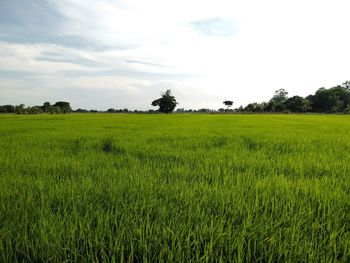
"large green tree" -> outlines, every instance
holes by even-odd
[[[269,102],[265,109],[267,111],[280,112],[286,109],[286,105],[285,103],[288,97],[288,93],[287,91],[283,89],[278,89],[280,90],[276,90],[273,96]]]
[[[158,106],[159,108],[159,112],[165,113],[167,114],[173,112],[177,104],[178,104],[175,98],[171,93],[171,90],[167,90],[165,93],[161,94],[162,96],[162,97],[158,99],[153,101],[151,104],[153,106]]]
[[[70,103],[68,102],[61,101],[57,102],[52,106],[57,107],[60,109],[60,112],[65,113],[71,112],[72,110],[70,106]]]

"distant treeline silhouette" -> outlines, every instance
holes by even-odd
[[[342,84],[328,89],[324,88],[321,88],[316,91],[314,95],[310,95],[304,98],[305,97],[298,96],[288,97],[288,93],[286,90],[282,89],[277,90],[271,99],[267,102],[256,103],[256,102],[248,104],[246,107],[240,107],[235,111],[242,112],[282,112],[289,113],[287,112],[300,113],[306,112],[325,113],[350,113],[350,81],[346,81]]]
[[[178,113],[231,113],[235,112],[248,113],[305,113],[309,112],[320,113],[350,113],[350,81],[345,81],[342,85],[338,85],[327,89],[323,88],[318,89],[315,94],[304,97],[298,96],[288,97],[288,92],[284,89],[277,90],[269,101],[260,103],[256,102],[250,103],[245,107],[241,106],[238,108],[230,109],[234,101],[224,101],[223,103],[228,108],[221,108],[217,110],[204,108],[196,110],[180,108],[175,111]],[[159,106],[159,110],[149,110],[145,111],[139,110],[117,109],[111,108],[105,111],[91,110],[82,109],[72,110],[69,102],[60,101],[53,104],[46,102],[41,106],[31,106],[25,107],[25,104],[15,105],[4,105],[0,106],[0,113],[32,114],[49,113],[51,114],[70,113],[151,113],[149,114],[162,112],[169,113],[173,111],[177,103],[174,96],[171,95],[171,91],[167,90],[160,98],[152,102],[151,106]]]

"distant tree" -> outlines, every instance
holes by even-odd
[[[70,108],[70,103],[68,102],[61,101],[57,102],[52,106],[59,107],[61,112],[64,113],[68,113],[72,111],[71,106]]]
[[[288,96],[288,92],[287,91],[283,89],[280,89],[275,91],[274,95],[271,100],[274,101],[275,101],[279,102],[284,101],[286,100]]]
[[[111,108],[106,111],[109,113],[115,113],[117,111],[113,108]]]
[[[26,113],[31,114],[38,114],[43,113],[43,111],[41,107],[42,106],[31,106],[33,107],[28,107],[25,109]]]
[[[204,113],[209,113],[213,111],[207,108],[201,108],[200,110],[199,108],[197,112]]]
[[[280,90],[276,90],[273,96],[267,105],[266,108],[267,111],[280,112],[284,111],[286,108],[285,102],[288,97],[288,93],[287,91],[283,89],[278,89]]]
[[[42,111],[46,113],[49,112],[49,107],[50,109],[51,103],[49,102],[44,102],[42,106],[41,107]]]
[[[262,112],[264,111],[266,107],[266,103],[265,102],[259,103],[253,102],[255,103],[251,103],[247,105],[244,109],[244,111],[249,112]],[[239,109],[238,110],[239,112]]]
[[[233,102],[234,101],[224,101],[223,104],[227,106],[227,111],[231,106],[232,108]]]
[[[311,100],[311,104],[314,112],[321,112],[328,113],[343,112],[347,106],[350,102],[350,90],[343,86],[337,86],[329,89],[323,88],[319,88],[314,95],[307,97]]]
[[[286,107],[289,111],[297,113],[298,112],[306,112],[307,110],[307,105],[308,101],[302,97],[298,96],[294,96],[287,99],[286,99],[285,103]]]
[[[259,107],[258,103],[254,102],[255,103],[251,103],[246,106],[244,110],[246,112],[257,112],[259,111]]]
[[[4,105],[0,106],[0,113],[15,113],[15,106],[11,105]]]
[[[7,111],[5,107],[4,106],[0,106],[0,113],[7,113]]]
[[[225,109],[224,108],[220,108],[219,107],[218,112],[223,113],[225,112]]]
[[[75,110],[75,112],[80,113],[84,113],[88,112],[88,110],[79,108],[80,109]]]
[[[53,114],[57,114],[61,113],[61,109],[60,107],[51,105],[48,110],[48,113]]]
[[[162,97],[158,99],[153,101],[151,104],[153,106],[158,106],[159,108],[159,112],[165,113],[167,114],[173,112],[177,104],[178,104],[174,96],[172,96],[171,91],[172,90],[167,90],[166,92],[162,94]]]
[[[24,104],[20,104],[20,105],[15,106],[15,113],[18,114],[23,114],[27,113],[25,111],[25,106]]]

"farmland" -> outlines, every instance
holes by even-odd
[[[254,261],[273,262],[350,262],[350,117],[345,115],[243,115],[175,114],[171,115],[101,114],[68,114],[64,115],[1,115],[0,121],[0,262],[53,262],[210,262],[217,261],[250,262]]]

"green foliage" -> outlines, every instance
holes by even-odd
[[[41,107],[43,112],[48,113],[50,109],[51,105],[51,103],[50,102],[46,102],[42,104],[44,105]]]
[[[316,112],[339,112],[344,111],[345,107],[350,103],[350,91],[347,89],[341,86],[337,86],[329,89],[322,88],[317,91],[313,97],[312,95],[312,102],[313,110]]]
[[[43,111],[41,107],[37,106],[32,106],[34,107],[27,107],[25,110],[26,113],[29,114],[38,114],[43,113]]]
[[[227,106],[227,108],[228,110],[231,106],[232,108],[233,102],[234,101],[224,101],[223,104]]]
[[[350,119],[344,115],[179,115],[85,114],[70,115],[0,116],[0,262],[258,262],[350,262],[350,177]]]
[[[60,107],[56,106],[50,106],[48,109],[48,113],[53,114],[58,114],[62,112]]]
[[[4,105],[0,106],[0,113],[15,113],[15,106],[11,105]]]
[[[53,106],[58,107],[60,108],[60,112],[64,113],[68,113],[72,111],[71,106],[70,108],[70,104],[69,102],[59,101],[60,102],[56,102]]]
[[[24,114],[26,113],[25,109],[25,105],[24,104],[20,104],[20,105],[15,106],[15,113],[18,114]]]
[[[286,108],[292,112],[299,112],[297,113],[305,112],[309,111],[311,108],[309,100],[299,96],[295,96],[288,98],[285,102]]]
[[[177,104],[175,97],[171,95],[171,90],[167,90],[166,92],[162,94],[162,97],[158,99],[153,101],[151,104],[153,106],[158,106],[159,108],[159,112],[165,113],[167,114],[173,112]]]
[[[268,103],[251,103],[247,105],[244,109],[238,111],[253,112],[285,112],[302,113],[309,112],[328,113],[332,113],[347,112],[346,108],[350,103],[350,81],[345,81],[342,86],[337,86],[329,89],[323,88],[319,88],[314,95],[310,95],[305,98],[299,96],[295,96],[288,98],[288,92],[283,89],[276,90],[275,93]]]
[[[33,114],[48,113],[52,114],[65,113],[71,112],[72,110],[70,106],[70,103],[66,102],[58,102],[53,105],[50,104],[50,102],[46,102],[41,106],[30,106],[26,107],[24,106],[26,105],[22,104],[16,106],[10,105],[4,105],[0,106],[0,113],[6,113],[27,114]]]

